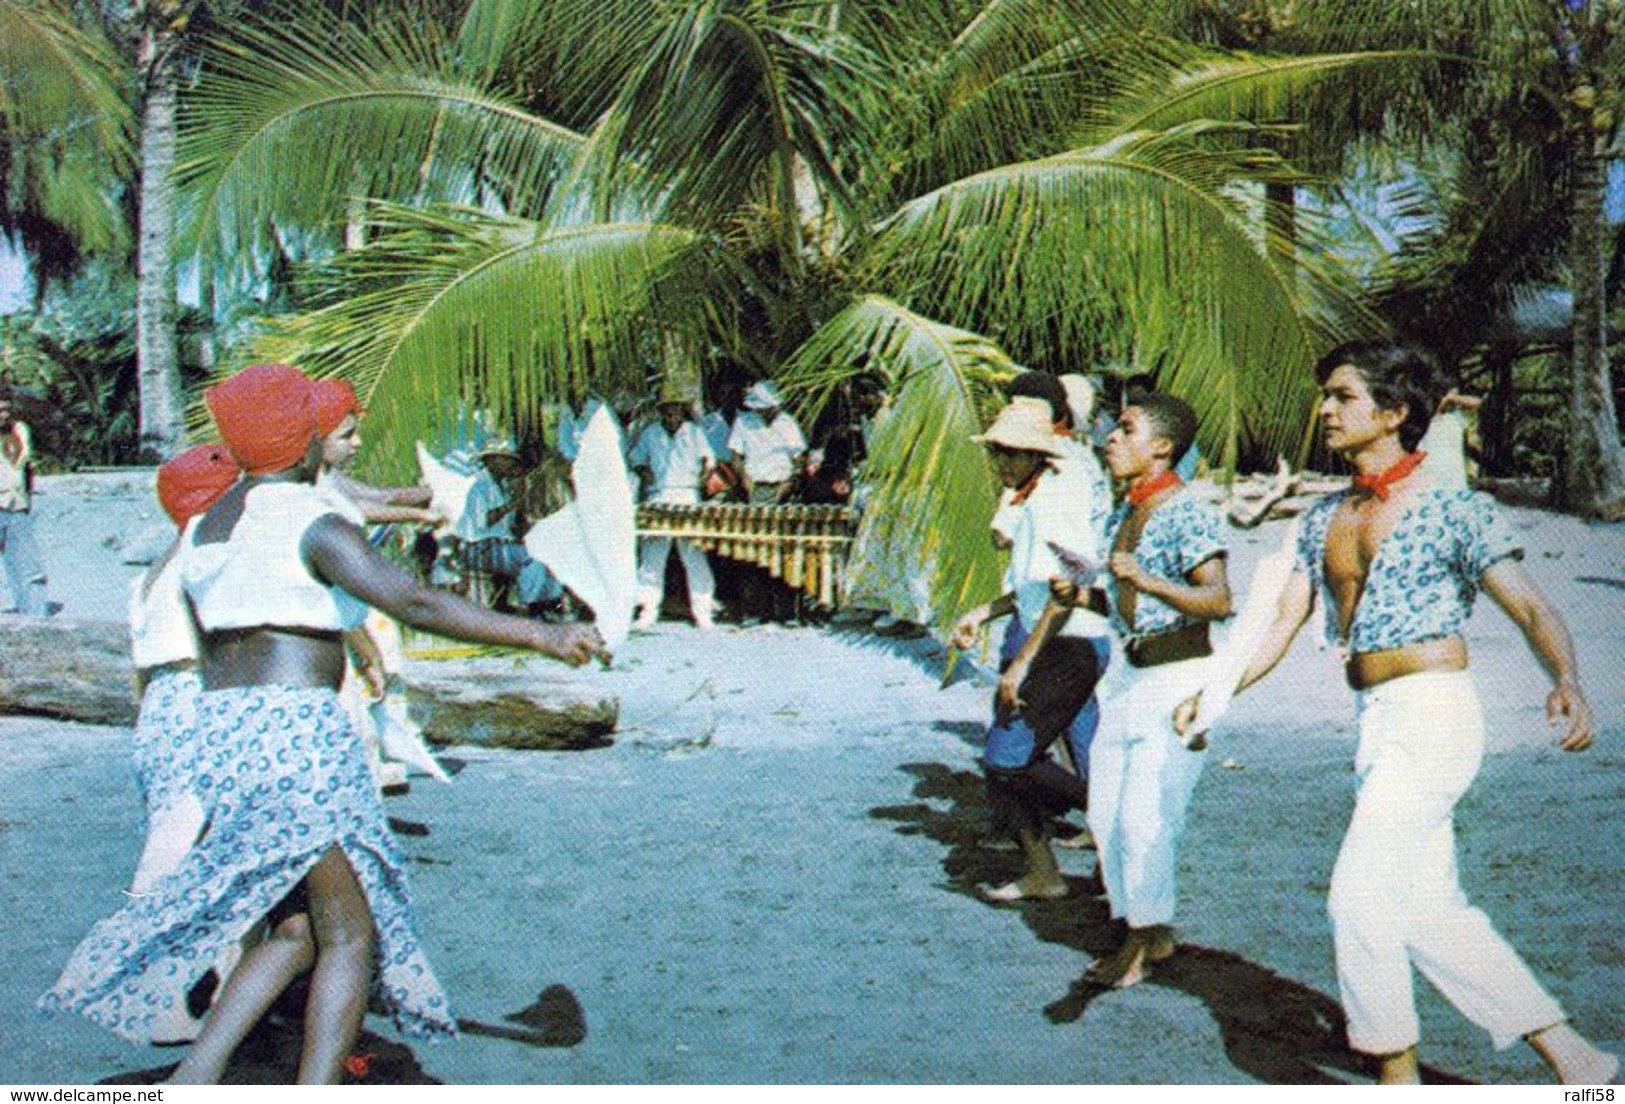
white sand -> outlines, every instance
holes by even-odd
[[[389,811],[430,831],[405,838],[430,954],[462,1015],[499,1026],[550,982],[568,985],[586,1009],[587,1039],[572,1049],[542,1049],[484,1036],[415,1050],[434,1077],[469,1082],[1286,1082],[1351,1078],[1335,1032],[1335,986],[1324,906],[1326,879],[1352,800],[1352,710],[1333,657],[1301,639],[1280,673],[1235,706],[1196,797],[1182,871],[1184,951],[1156,981],[1131,992],[1082,997],[1071,989],[1090,957],[1112,941],[1099,904],[1080,897],[1019,910],[985,906],[969,890],[976,879],[1008,877],[1014,860],[974,848],[984,818],[976,760],[990,688],[973,677],[939,691],[941,653],[928,640],[901,645],[868,635],[774,628],[699,634],[686,625],[664,625],[652,636],[634,636],[604,680],[624,701],[616,747],[586,754],[451,750],[468,765],[449,788],[420,779]],[[1468,634],[1492,735],[1483,775],[1459,810],[1463,882],[1588,1032],[1618,1049],[1625,1023],[1625,920],[1621,920],[1625,742],[1625,530],[1515,509],[1532,573],[1568,615],[1603,735],[1585,755],[1557,753],[1541,714],[1546,681],[1509,621],[1484,603]],[[37,1019],[30,1007],[92,921],[116,907],[136,849],[140,818],[121,731],[11,717],[0,722],[0,1083],[75,1083],[173,1062],[174,1053],[131,1047],[87,1023]],[[38,515],[55,598],[74,616],[122,616],[125,568],[118,553],[162,528],[140,475],[43,479]],[[1546,1072],[1523,1047],[1503,1053],[1421,984],[1426,1060],[1467,1079],[1540,1083]],[[1280,524],[1233,534],[1237,577],[1279,540]],[[1093,857],[1069,852],[1066,873],[1081,877]]]

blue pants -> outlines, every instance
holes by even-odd
[[[1094,661],[1091,665],[1086,652],[1074,673],[1063,671],[1073,704],[1080,694],[1084,700],[1074,713],[1066,702],[1044,707],[1042,719],[1018,715],[1001,725],[996,717],[989,725],[983,759],[996,831],[1008,831],[1022,827],[1037,829],[1045,818],[1086,805],[1089,753],[1099,719],[1099,708],[1092,689],[1109,663],[1110,647],[1107,638],[1089,638],[1086,642]],[[1018,615],[1009,621],[1000,650],[1000,670],[1009,665],[1030,635]],[[1053,763],[1048,754],[1051,744],[1064,735],[1078,773],[1077,777]],[[1037,695],[1027,690],[1034,681],[1056,673],[1042,671],[1037,660],[1022,693],[1030,707]],[[1072,643],[1070,638],[1052,640],[1039,657]]]

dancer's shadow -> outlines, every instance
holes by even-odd
[[[1340,1070],[1361,1081],[1374,1075],[1371,1061],[1345,1046],[1345,1019],[1335,999],[1231,952],[1184,943],[1170,960],[1157,963],[1147,983],[1193,995],[1207,1006],[1220,1028],[1227,1056],[1237,1068],[1267,1084],[1336,1084],[1349,1080],[1326,1071]],[[937,763],[912,763],[900,768],[915,778],[914,797],[951,805],[946,811],[924,802],[871,809],[870,816],[897,823],[899,834],[925,836],[949,848],[943,862],[950,890],[980,900],[977,883],[1007,881],[1012,875],[1011,858],[976,846],[988,823],[984,782],[978,774]],[[1115,951],[1123,939],[1123,927],[1110,918],[1107,903],[1092,896],[1083,878],[1069,878],[1074,893],[1062,900],[1025,902],[1019,907],[1025,922],[1040,939],[1073,948],[1090,961]],[[1080,974],[1065,994],[1042,1009],[1045,1017],[1056,1024],[1077,1021],[1093,1001],[1112,992],[1085,982]],[[1437,1084],[1471,1083],[1443,1071],[1424,1066],[1424,1081]]]
[[[304,1031],[300,1014],[308,988],[303,979],[280,998],[273,1012],[258,1024],[234,1053],[221,1083],[251,1085],[292,1084],[296,1079]],[[588,1032],[582,1006],[572,991],[562,984],[548,985],[532,1005],[503,1017],[516,1028],[464,1018],[458,1020],[458,1028],[466,1034],[505,1040],[535,1047],[566,1048],[580,1045]],[[363,1029],[346,1064],[345,1084],[442,1084],[440,1080],[425,1071],[414,1052],[406,1046]],[[104,1080],[101,1084],[156,1084],[172,1075],[174,1064],[121,1074]]]

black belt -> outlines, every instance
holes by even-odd
[[[1126,647],[1126,656],[1131,666],[1138,668],[1150,668],[1190,659],[1205,657],[1212,654],[1208,623],[1204,622],[1129,638]]]

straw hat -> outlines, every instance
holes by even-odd
[[[972,436],[971,441],[1012,450],[1036,452],[1055,458],[1062,456],[1052,425],[1050,404],[1041,398],[1017,397],[1001,410],[984,434]]]
[[[781,408],[783,404],[782,398],[774,385],[766,380],[755,383],[744,396],[743,404],[746,409],[754,411],[762,411]]]
[[[1080,430],[1087,426],[1093,413],[1097,397],[1095,387],[1087,377],[1079,374],[1068,374],[1060,377],[1060,381],[1065,391],[1074,427]]]

